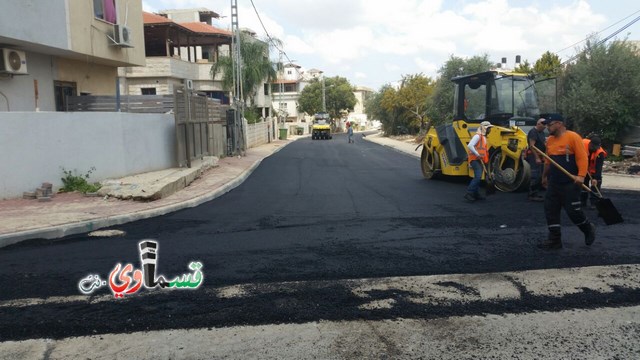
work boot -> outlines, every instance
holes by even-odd
[[[464,199],[470,202],[472,202],[476,201],[476,199],[474,195],[472,194],[474,193],[466,193],[464,197]]]
[[[561,249],[562,247],[561,237],[561,233],[559,229],[557,230],[550,230],[547,239],[541,243],[536,246],[541,249],[546,250],[550,250]]]
[[[584,233],[585,239],[585,243],[588,247],[589,246],[595,241],[596,229],[595,225],[592,223],[588,223],[579,226],[580,230]]]

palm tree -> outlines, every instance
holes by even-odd
[[[276,71],[273,64],[269,58],[269,47],[281,45],[281,41],[277,39],[273,39],[269,42],[262,41],[243,32],[240,36],[240,49],[242,60],[242,74],[243,100],[248,106],[256,94],[257,90],[262,89],[260,85],[264,82],[270,82],[276,78]],[[212,67],[211,71],[212,79],[222,70],[222,86],[225,91],[233,91],[233,60],[231,56],[221,56],[218,60]]]

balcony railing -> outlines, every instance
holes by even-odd
[[[187,79],[198,80],[211,80],[211,68],[215,63],[211,62],[195,63],[172,57],[146,57],[146,66],[142,67],[130,67],[126,69],[126,76],[131,78],[142,77],[167,77]],[[220,70],[216,75],[214,81],[221,81],[223,73]]]

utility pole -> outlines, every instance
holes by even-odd
[[[326,113],[326,103],[325,88],[325,84],[324,75],[322,72],[322,109],[323,113]]]
[[[283,56],[283,52],[279,50],[279,63],[281,68],[279,71],[280,75],[278,81],[279,81],[278,88],[279,93],[278,112],[278,116],[281,130],[286,128],[285,123],[285,113],[283,97],[284,97],[284,71]]]
[[[244,105],[243,90],[242,86],[243,82],[242,71],[242,58],[240,48],[241,48],[240,39],[241,39],[238,18],[237,0],[231,0],[231,9],[232,41],[233,67],[234,90],[233,95],[235,111],[234,152],[237,156],[243,153],[245,149],[244,136]]]

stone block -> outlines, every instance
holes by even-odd
[[[36,199],[36,193],[34,192],[23,192],[23,198],[26,199]]]

